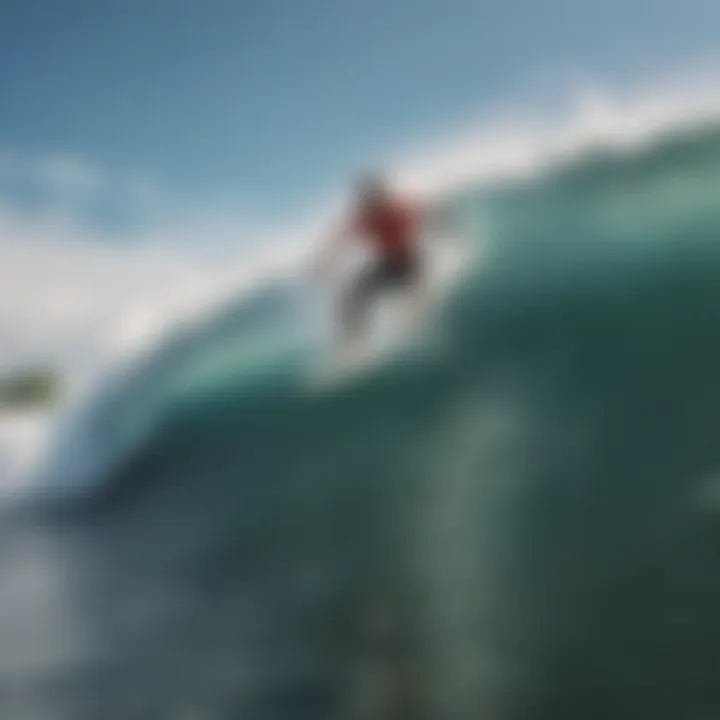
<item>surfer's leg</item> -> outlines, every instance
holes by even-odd
[[[418,329],[426,319],[429,309],[429,296],[427,283],[424,276],[419,276],[409,285],[407,296],[407,302],[406,323],[411,331]]]
[[[352,355],[362,348],[367,338],[370,305],[385,282],[385,270],[381,264],[376,264],[361,272],[341,302],[339,327],[340,333],[339,343],[340,352],[344,355]]]
[[[399,269],[396,278],[396,283],[402,286],[404,296],[405,314],[404,321],[408,330],[413,331],[421,324],[427,312],[428,298],[425,269],[421,257],[413,257]]]

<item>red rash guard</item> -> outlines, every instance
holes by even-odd
[[[366,212],[361,212],[353,224],[354,231],[364,236],[369,240],[380,255],[391,260],[407,260],[412,256],[417,248],[418,240],[417,236],[421,214],[420,209],[404,202],[398,201],[392,201],[384,207],[377,210]]]

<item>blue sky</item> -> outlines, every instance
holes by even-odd
[[[26,156],[61,156],[83,158],[113,175],[147,177],[181,202],[237,204],[261,216],[299,209],[375,159],[417,137],[431,136],[487,109],[523,98],[540,105],[553,88],[586,76],[612,85],[633,76],[646,76],[716,51],[720,37],[720,4],[715,0],[486,0],[252,0],[4,0],[0,14],[0,149]]]

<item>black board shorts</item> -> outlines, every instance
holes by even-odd
[[[361,272],[356,282],[353,294],[356,299],[365,299],[384,291],[409,286],[417,282],[421,275],[421,262],[417,253],[409,256],[399,257],[381,257],[374,261],[371,265]]]

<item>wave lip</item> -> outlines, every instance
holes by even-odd
[[[394,163],[396,177],[401,185],[420,192],[447,195],[476,184],[490,184],[527,177],[571,163],[602,150],[633,153],[672,135],[692,132],[720,122],[720,76],[714,67],[693,77],[654,83],[651,88],[615,93],[588,86],[571,95],[562,112],[539,112],[530,108],[513,109],[497,114],[498,120],[478,124],[466,131],[458,131],[445,142],[424,144],[411,150],[408,158]]]

